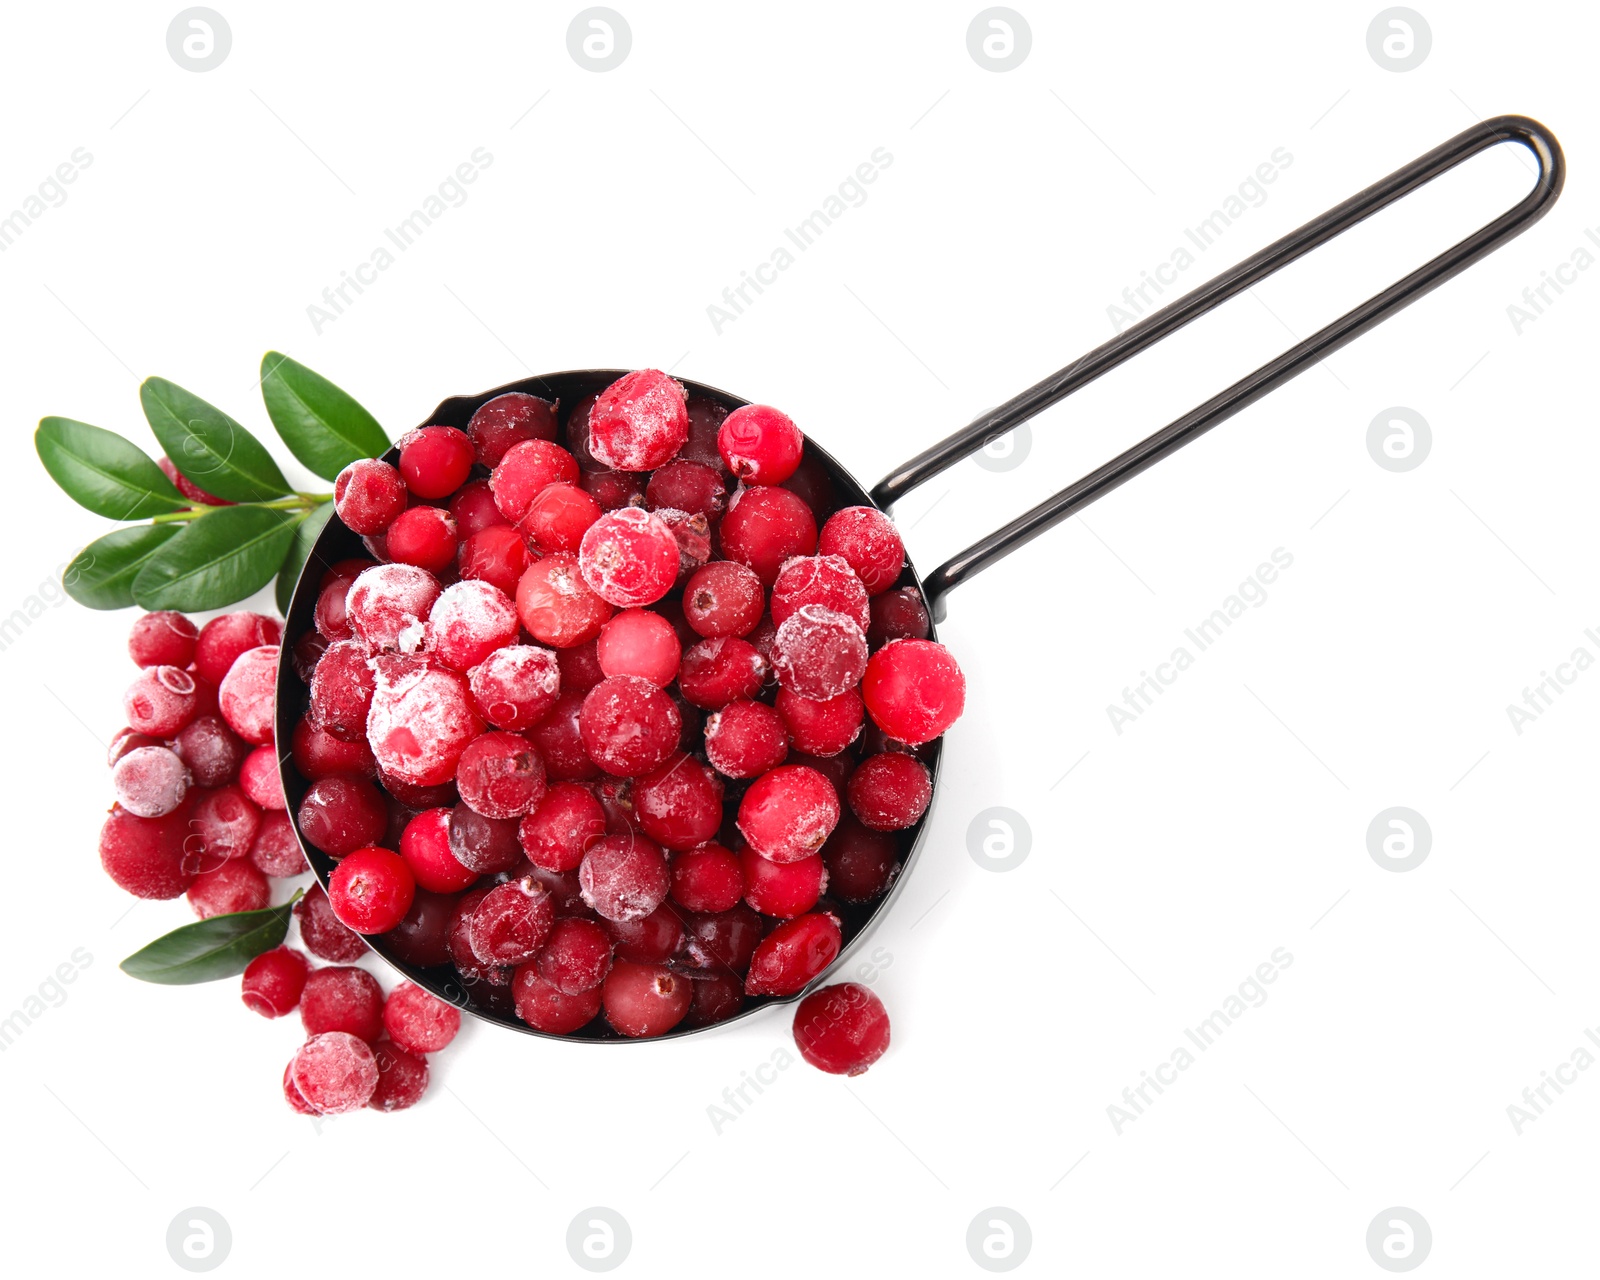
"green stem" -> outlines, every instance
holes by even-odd
[[[332,500],[332,494],[306,493],[298,492],[292,496],[263,502],[239,504],[274,510],[308,512]],[[151,519],[151,523],[164,523],[185,522],[200,518],[220,508],[202,505],[174,512],[157,515]]]

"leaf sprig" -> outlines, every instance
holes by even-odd
[[[266,447],[239,422],[199,397],[164,378],[150,377],[140,387],[140,399],[146,420],[173,467],[192,488],[222,501],[215,506],[186,495],[153,458],[116,433],[60,416],[42,418],[34,439],[43,467],[67,494],[89,511],[120,522],[145,521],[109,532],[83,549],[62,575],[65,589],[76,601],[95,609],[141,608],[199,611],[226,607],[255,593],[276,576],[278,608],[284,610],[314,542],[332,513],[331,494],[294,491]],[[390,440],[371,413],[332,382],[281,353],[269,352],[262,359],[260,384],[268,417],[293,456],[311,472],[331,482],[349,462],[382,455]]]

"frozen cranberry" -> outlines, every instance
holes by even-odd
[[[840,812],[838,797],[832,785],[818,772],[805,766],[783,765],[761,776],[746,792],[739,806],[738,829],[757,853],[778,863],[794,862],[819,852],[839,820]]]
[[[250,845],[248,856],[252,864],[265,875],[276,878],[285,878],[301,874],[308,869],[305,857],[294,830],[293,824],[286,812],[280,809],[264,812],[255,838]]]
[[[551,785],[536,808],[522,819],[517,830],[520,844],[528,859],[537,866],[553,871],[568,871],[579,867],[585,852],[606,835],[606,819],[600,803],[588,789],[571,782],[559,782]]]
[[[679,687],[685,698],[694,705],[709,709],[719,708],[735,700],[753,697],[763,687],[768,669],[766,661],[750,643],[736,637],[718,637],[699,641],[684,652],[679,673]]]
[[[414,812],[440,807],[450,807],[459,802],[459,796],[453,778],[445,783],[425,786],[407,782],[380,770],[376,774],[378,783],[393,801]]]
[[[180,805],[189,789],[190,777],[188,769],[176,754],[164,746],[155,745],[133,749],[119,759],[112,770],[112,783],[119,805],[129,812],[143,818],[156,818],[170,813]]]
[[[223,863],[212,870],[202,872],[187,889],[187,898],[196,915],[202,920],[212,916],[258,910],[267,906],[270,900],[270,887],[265,876],[244,857]]]
[[[611,942],[606,930],[593,921],[577,919],[557,920],[537,961],[538,974],[563,995],[574,995],[597,987],[605,978],[612,964]]]
[[[246,858],[260,827],[261,811],[236,784],[219,788],[198,790],[195,795],[189,818],[190,833],[184,844],[196,871],[211,870],[227,859]]]
[[[558,649],[582,644],[596,637],[602,625],[614,612],[612,605],[591,590],[584,580],[577,555],[563,552],[547,556],[531,565],[519,581],[516,594],[516,606],[523,625],[537,641]]]
[[[693,996],[690,1008],[682,1025],[692,1028],[709,1026],[732,1017],[742,1008],[744,996],[742,983],[737,975],[723,972],[706,972],[693,975]]]
[[[382,937],[393,957],[400,962],[422,968],[432,968],[450,964],[452,959],[449,947],[448,932],[456,900],[454,895],[433,893],[419,887],[413,898],[412,906],[400,923]]]
[[[293,1082],[292,1075],[294,1064],[292,1060],[286,1066],[282,1080],[282,1087],[285,1100],[296,1113],[302,1115],[314,1116],[320,1113],[306,1101]]]
[[[245,968],[242,981],[242,1001],[248,1009],[270,1019],[286,1015],[298,1005],[309,971],[304,954],[292,948],[281,946],[256,956]]]
[[[930,619],[920,591],[913,585],[874,596],[871,600],[871,624],[868,630],[869,644],[876,647],[897,639],[926,639],[930,631]]]
[[[158,611],[145,614],[135,621],[129,636],[128,645],[130,655],[138,667],[164,666],[187,667],[194,659],[198,629],[188,617],[176,611]]]
[[[632,832],[636,826],[634,809],[631,794],[632,780],[624,777],[604,776],[590,784],[590,788],[600,804],[605,815],[608,834],[626,834]]]
[[[376,688],[368,720],[368,740],[382,772],[418,786],[437,786],[452,778],[463,749],[484,730],[461,676],[414,658],[378,659]]]
[[[634,1038],[657,1036],[669,1031],[682,1020],[688,1009],[693,994],[691,980],[660,965],[646,965],[619,960],[613,967],[603,986],[603,1006],[607,1022],[621,1034]]]
[[[591,1022],[600,1011],[602,998],[600,986],[572,994],[562,993],[539,973],[535,963],[518,967],[511,987],[517,1016],[533,1028],[551,1034],[571,1034]]]
[[[466,671],[484,661],[495,651],[513,643],[519,633],[519,622],[515,608],[507,594],[487,582],[469,580],[452,584],[442,592],[430,610],[427,641],[428,652],[456,671]]]
[[[726,510],[727,494],[720,468],[680,459],[669,463],[653,473],[646,487],[646,502],[651,510],[676,509],[716,520]]]
[[[511,525],[497,524],[473,533],[462,542],[458,558],[458,569],[462,578],[488,583],[508,596],[514,595],[519,581],[534,559],[520,536]]]
[[[640,918],[655,910],[666,897],[669,885],[668,863],[660,847],[652,840],[637,834],[608,836],[592,846],[584,856],[580,869],[580,883],[585,903],[605,919],[616,921],[628,921]]]
[[[577,918],[594,919],[594,914],[583,901],[578,870],[554,872],[524,861],[518,867],[525,875],[543,885],[552,895],[558,918]]]
[[[337,476],[334,483],[334,501],[337,514],[344,524],[358,535],[382,534],[406,508],[408,494],[400,472],[389,463],[376,459],[360,459],[347,465]]]
[[[580,475],[579,483],[584,492],[593,498],[603,512],[614,511],[641,502],[644,490],[644,482],[642,477],[633,473],[614,471],[586,471]]]
[[[864,718],[864,703],[852,687],[833,699],[815,700],[805,698],[786,688],[777,693],[776,705],[794,747],[807,754],[824,757],[836,755],[850,745],[860,734]]]
[[[827,874],[822,857],[814,854],[792,863],[780,864],[758,855],[753,849],[746,849],[739,858],[747,890],[745,900],[753,909],[764,915],[787,919],[803,914],[815,906],[827,882]]]
[[[847,561],[837,556],[816,555],[793,558],[783,566],[773,587],[771,598],[771,618],[779,628],[804,605],[818,605],[853,618],[864,633],[870,622],[868,592]]]
[[[163,739],[144,734],[140,734],[126,727],[116,733],[108,747],[107,765],[114,768],[121,759],[132,751],[147,747],[164,747],[168,745]]]
[[[398,563],[415,566],[436,574],[442,572],[454,563],[459,547],[459,538],[454,518],[446,509],[423,505],[406,509],[390,526],[384,538],[390,559]]]
[[[152,666],[144,669],[123,695],[123,706],[128,725],[135,731],[159,738],[171,738],[194,719],[198,711],[197,682],[189,673],[176,666]]]
[[[636,777],[660,767],[677,746],[681,727],[681,717],[670,696],[648,681],[635,676],[609,676],[584,696],[579,722],[583,746],[589,757],[605,771],[619,776]]]
[[[284,795],[275,745],[263,745],[248,755],[240,768],[240,786],[250,800],[262,809],[282,810],[286,808],[287,802]]]
[[[532,742],[520,735],[503,732],[489,732],[474,740],[462,754],[457,770],[457,785],[463,802],[484,816],[497,819],[518,818],[532,810],[542,798],[546,787],[543,762]]]
[[[601,921],[613,945],[615,959],[644,964],[664,964],[673,958],[683,946],[685,938],[681,913],[669,903],[665,902],[647,915],[631,921]]]
[[[706,564],[691,575],[684,588],[683,611],[689,626],[700,635],[709,638],[746,635],[760,622],[765,608],[765,600],[761,581],[750,567],[723,559]]]
[[[257,613],[239,611],[214,617],[201,628],[195,647],[194,666],[198,676],[213,686],[219,685],[238,656],[247,650],[265,645],[275,645],[281,641],[282,626],[276,619]]]
[[[558,482],[546,486],[532,498],[523,517],[517,523],[516,530],[528,546],[538,553],[577,552],[588,529],[602,517],[602,506],[576,483]]]
[[[194,879],[195,871],[186,858],[184,842],[188,834],[189,805],[185,804],[161,818],[142,818],[115,806],[100,830],[99,852],[103,868],[118,886],[137,897],[149,899],[171,899],[183,894]]]
[[[309,952],[320,959],[337,964],[346,964],[365,956],[367,949],[361,938],[338,920],[321,885],[313,882],[294,909],[302,943]]]
[[[787,763],[805,765],[823,775],[833,787],[842,804],[848,779],[855,766],[855,759],[845,752],[831,757],[819,757],[792,751]]]
[[[348,593],[355,580],[355,576],[338,576],[320,588],[313,612],[313,620],[317,633],[329,642],[351,639],[355,633],[348,616]]]
[[[717,772],[729,778],[754,778],[781,764],[789,751],[788,735],[784,728],[783,717],[765,703],[740,699],[711,714],[706,720],[705,741],[706,758]]]
[[[410,908],[417,884],[408,864],[396,852],[378,847],[366,847],[350,853],[334,869],[329,879],[328,897],[340,921],[356,932],[369,935],[387,932],[402,920]]]
[[[473,911],[468,932],[469,945],[479,961],[486,965],[516,965],[532,959],[544,944],[554,924],[554,906],[551,896],[542,884],[528,878],[494,886]]]
[[[646,369],[624,375],[601,393],[588,414],[588,447],[595,459],[603,465],[621,471],[650,471],[668,462],[688,439],[687,395],[682,386],[661,371]]]
[[[684,581],[694,572],[705,565],[712,555],[711,524],[704,515],[671,508],[659,508],[654,513],[671,531],[678,547],[679,555],[677,581]]]
[[[680,560],[678,544],[673,532],[657,515],[642,508],[628,507],[604,514],[584,532],[578,558],[583,579],[592,591],[614,606],[625,607],[651,604],[668,593],[676,582]]]
[[[640,828],[669,850],[691,849],[713,838],[722,824],[723,783],[711,769],[688,755],[676,752],[656,770],[635,780],[632,791],[634,809]]]
[[[874,722],[889,736],[915,747],[941,736],[960,715],[964,705],[965,680],[949,650],[934,641],[907,639],[892,641],[872,655],[865,672],[861,690],[866,707]]]
[[[780,484],[791,476],[799,464],[803,452],[804,436],[790,418],[776,409],[762,405],[746,405],[731,412],[722,424],[718,436],[719,451],[724,463],[745,484],[765,486]]]
[[[717,446],[720,428],[730,411],[718,402],[701,397],[692,397],[687,401],[688,438],[678,455],[680,459],[704,465],[718,471],[726,469]]]
[[[546,765],[547,778],[554,781],[580,781],[596,777],[601,770],[589,757],[582,738],[580,724],[586,694],[576,691],[562,693],[552,710],[529,733],[535,742]]]
[[[453,495],[449,503],[449,511],[456,520],[458,534],[464,542],[480,532],[492,527],[507,527],[508,523],[494,501],[490,484],[486,478],[469,482]]]
[[[876,596],[894,586],[902,571],[905,559],[903,542],[890,519],[874,507],[855,506],[836,511],[825,523],[819,535],[819,552],[825,556],[838,556],[847,561],[870,595]]]
[[[637,608],[622,611],[609,620],[602,628],[598,638],[596,654],[599,667],[605,676],[631,675],[643,678],[658,686],[665,687],[677,677],[682,651],[678,637],[670,622],[656,613]]]
[[[168,456],[164,455],[158,459],[158,466],[184,497],[188,498],[191,502],[209,506],[230,506],[234,503],[211,494],[200,488],[181,472]]]
[[[680,854],[671,863],[671,896],[674,901],[692,912],[722,912],[733,908],[745,895],[745,882],[739,858],[723,846],[707,843]]]
[[[449,850],[453,857],[464,866],[481,875],[492,875],[508,870],[516,864],[521,855],[521,847],[517,837],[517,822],[510,820],[493,819],[480,814],[463,803],[451,809],[448,828]]]
[[[554,441],[557,431],[557,403],[523,392],[508,392],[488,400],[474,412],[465,430],[474,447],[477,464],[493,470],[512,446],[527,440],[538,439]]]
[[[361,740],[354,742],[343,742],[311,722],[310,717],[302,717],[295,727],[291,742],[292,756],[297,771],[311,782],[340,772],[371,777],[376,771],[376,763],[365,740],[364,725]],[[185,732],[193,732],[202,722],[198,721]]]
[[[450,851],[449,834],[450,810],[441,807],[426,810],[411,818],[399,839],[399,853],[410,868],[417,884],[425,890],[440,893],[456,892],[472,885],[478,879],[478,873],[462,865]]]
[[[424,1057],[410,1052],[389,1040],[380,1040],[371,1048],[378,1071],[377,1083],[367,1105],[370,1109],[386,1112],[408,1109],[422,1099],[429,1082],[429,1068]]]
[[[804,605],[779,627],[774,645],[774,665],[781,685],[798,695],[820,701],[838,697],[859,683],[868,665],[868,648],[862,628],[850,617],[819,605]]]
[[[718,529],[724,557],[750,567],[764,584],[773,585],[783,564],[793,556],[809,556],[815,553],[817,545],[817,526],[810,508],[797,496],[785,489],[772,487],[742,489],[733,497]]]
[[[371,651],[397,651],[413,653],[420,649],[425,635],[425,621],[440,592],[439,582],[428,571],[412,565],[386,564],[373,567],[362,572],[350,589],[347,600],[349,618],[356,636]]]
[[[864,826],[877,831],[899,830],[913,825],[922,817],[932,798],[931,776],[925,765],[908,753],[889,751],[870,757],[853,772],[848,785],[847,798],[851,809]]]
[[[859,903],[874,900],[886,892],[893,880],[898,867],[896,843],[891,836],[868,829],[850,814],[845,814],[821,853],[829,873],[828,886],[831,893],[846,902]]]
[[[508,645],[490,654],[469,673],[469,685],[475,707],[482,717],[497,728],[512,731],[528,730],[543,721],[557,702],[563,684],[556,653],[541,647],[521,645]]]
[[[536,495],[549,485],[557,483],[575,483],[579,478],[578,464],[572,454],[549,441],[536,439],[513,445],[494,468],[490,480],[490,487],[496,504],[503,516],[513,524],[522,520]]]
[[[780,924],[757,945],[745,983],[746,994],[786,996],[797,993],[834,962],[842,946],[839,921],[828,913],[814,912]]]
[[[598,639],[583,644],[555,651],[560,673],[560,686],[563,691],[575,691],[584,695],[602,680],[607,674],[600,666],[598,655]]]
[[[329,639],[315,631],[308,631],[294,644],[290,652],[291,660],[297,675],[303,683],[308,684],[317,662],[330,643]],[[343,596],[341,596],[340,611],[348,629],[347,616],[344,611]],[[348,633],[353,635],[353,630]]]
[[[388,821],[387,808],[382,795],[371,782],[349,775],[334,775],[312,782],[301,802],[298,812],[299,826],[306,840],[330,856],[342,857],[383,837]]]
[[[399,469],[410,492],[424,499],[446,498],[466,482],[474,459],[473,443],[464,432],[451,426],[431,425],[407,433],[400,441]]]
[[[804,998],[796,1009],[793,1034],[802,1057],[810,1064],[828,1073],[855,1076],[862,1074],[886,1052],[890,1043],[889,1018],[882,1002],[870,989],[855,983],[842,983],[820,989]]]
[[[343,1032],[334,1031],[311,1036],[295,1055],[290,1065],[288,1081],[314,1113],[324,1115],[343,1114],[364,1108],[377,1090],[379,1070],[371,1048],[359,1038]]]
[[[364,969],[348,966],[329,966],[313,970],[307,977],[300,1002],[301,1021],[309,1036],[332,1032],[346,1033],[369,1043],[377,1039],[383,1032],[383,993],[377,980]]]
[[[741,903],[726,911],[707,914],[692,914],[686,921],[688,936],[686,959],[692,966],[703,969],[720,969],[742,974],[748,969],[762,934],[761,918],[749,907]]]
[[[317,727],[343,742],[365,742],[368,717],[376,684],[376,680],[362,645],[353,639],[331,644],[319,661],[310,683],[310,707]]]

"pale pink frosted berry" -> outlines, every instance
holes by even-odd
[[[395,651],[412,654],[421,648],[425,635],[425,622],[440,593],[438,580],[424,569],[402,564],[385,564],[366,569],[357,577],[347,596],[347,616],[357,638],[371,651]]]
[[[219,707],[224,720],[246,742],[259,745],[272,741],[279,645],[265,645],[246,651],[236,659],[218,690]]]
[[[156,818],[170,813],[180,805],[189,789],[191,775],[183,762],[173,751],[161,746],[148,746],[135,749],[120,758],[112,771],[112,783],[119,804],[128,812],[143,818]]]
[[[379,1071],[372,1050],[367,1044],[348,1033],[335,1031],[312,1036],[295,1055],[290,1067],[289,1080],[304,1101],[318,1114],[337,1115],[357,1110],[365,1106],[377,1088]]]
[[[403,782],[418,786],[434,786],[452,779],[463,749],[484,730],[462,679],[457,674],[415,658],[393,658],[378,661],[376,688],[368,721],[368,740],[381,770]]]
[[[480,715],[489,723],[500,729],[515,731],[530,729],[544,720],[556,703],[561,690],[561,674],[556,655],[551,649],[529,645],[509,645],[492,653],[469,672],[469,683],[474,703]]]
[[[497,650],[512,643],[517,637],[520,625],[515,606],[504,592],[484,581],[465,580],[445,588],[431,608],[428,626],[428,649],[440,660],[455,670],[466,671],[481,663]]]
[[[680,384],[661,371],[647,369],[629,373],[604,389],[588,414],[588,449],[603,466],[622,471],[650,471],[670,461],[689,437],[686,392]]]
[[[820,605],[808,604],[798,609],[776,631],[773,664],[782,685],[803,697],[822,700],[840,696],[860,682],[868,664],[868,648],[863,628],[852,618]]]

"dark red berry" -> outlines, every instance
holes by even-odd
[[[366,1106],[385,1113],[407,1109],[421,1100],[429,1084],[429,1068],[424,1058],[405,1050],[389,1040],[380,1040],[372,1048],[378,1075],[377,1083]]]
[[[846,902],[859,903],[875,900],[888,890],[898,868],[897,848],[893,837],[866,828],[850,814],[845,814],[824,848],[821,855],[828,871],[827,886],[830,894]]]
[[[450,852],[462,865],[482,875],[492,875],[509,870],[521,856],[521,847],[517,837],[517,821],[490,818],[479,814],[463,803],[454,807],[450,813],[448,835]]]
[[[730,1018],[741,1010],[744,999],[743,985],[738,975],[721,971],[700,972],[693,976],[693,995],[690,1009],[681,1025],[696,1028],[712,1025]]]
[[[602,924],[613,943],[615,958],[641,964],[664,964],[678,953],[685,940],[682,913],[668,903],[664,902],[646,916],[630,921],[602,920]]]
[[[920,591],[916,587],[908,586],[876,595],[870,600],[871,622],[868,632],[869,643],[876,647],[897,639],[926,639],[930,631],[930,619]]]
[[[694,758],[682,753],[675,753],[656,770],[635,780],[632,790],[633,807],[639,825],[649,836],[670,850],[688,850],[713,838],[722,824],[723,784],[712,770]]]
[[[344,1032],[369,1043],[377,1039],[383,1032],[383,993],[377,980],[364,969],[348,966],[328,966],[313,970],[306,979],[300,1002],[301,1019],[307,1033],[313,1036],[329,1032]]]
[[[793,1028],[794,1039],[804,1060],[825,1072],[854,1076],[862,1074],[887,1051],[890,1041],[889,1017],[880,999],[867,988],[854,982],[828,986],[808,995],[797,1007]]]
[[[517,1016],[536,1029],[550,1034],[567,1035],[580,1029],[592,1021],[600,1013],[603,989],[599,986],[574,994],[563,994],[541,975],[534,963],[521,965],[515,972],[512,989]]]
[[[342,857],[357,849],[371,845],[383,837],[388,825],[388,811],[382,795],[371,782],[349,775],[335,775],[312,782],[297,811],[300,830],[309,843],[333,857]]]
[[[748,969],[762,934],[762,919],[749,907],[742,903],[724,912],[690,915],[685,922],[688,935],[685,958],[693,967],[743,973]]]
[[[685,585],[682,608],[688,624],[697,634],[708,638],[746,635],[760,622],[765,608],[765,598],[761,581],[750,567],[728,560],[718,560],[705,565],[692,574]]]
[[[813,912],[781,924],[765,937],[756,948],[745,983],[746,994],[786,996],[797,993],[837,959],[841,945],[841,931],[837,918],[827,913]]]
[[[101,829],[98,845],[102,866],[118,886],[137,897],[149,899],[171,899],[182,895],[194,880],[195,871],[186,858],[184,842],[189,833],[190,806],[186,804],[160,818],[141,818],[120,808],[114,808]]]
[[[214,916],[259,910],[267,906],[270,900],[270,887],[266,878],[247,858],[241,857],[226,862],[197,876],[188,889],[186,896],[197,917],[203,920]]]
[[[669,463],[654,472],[646,486],[646,500],[650,510],[674,509],[704,516],[711,520],[717,520],[726,509],[727,493],[720,468],[680,459]]]
[[[449,503],[449,510],[457,521],[458,533],[464,542],[480,532],[492,527],[509,527],[509,523],[496,505],[488,479],[470,481],[453,495]]]
[[[328,776],[345,773],[366,777],[375,776],[376,763],[364,737],[359,742],[343,742],[312,723],[309,717],[302,717],[294,731],[291,744],[293,761],[297,771],[308,780],[315,781]],[[204,721],[197,720],[185,733],[194,733]],[[228,737],[238,744],[239,752],[243,752],[245,746],[228,731]],[[192,773],[196,766],[190,763]]]
[[[557,433],[557,403],[522,392],[508,392],[490,399],[475,411],[466,428],[467,434],[475,449],[475,459],[478,464],[492,470],[513,446],[527,440],[538,439],[553,441]]]
[[[387,997],[383,1011],[383,1025],[389,1037],[402,1048],[416,1054],[427,1054],[441,1051],[449,1045],[459,1031],[461,1019],[459,1010],[413,983],[405,982],[397,986]]]
[[[367,948],[361,937],[338,920],[321,885],[314,882],[294,909],[302,943],[309,952],[320,959],[338,964],[346,964],[365,956]]]
[[[582,692],[573,691],[562,694],[551,711],[530,732],[545,762],[548,779],[555,781],[580,781],[598,776],[601,771],[588,755],[581,736],[580,721],[586,695]]]

